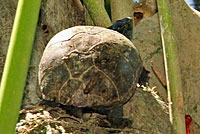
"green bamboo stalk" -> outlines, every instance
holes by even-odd
[[[169,106],[170,120],[172,124],[172,133],[175,134],[186,134],[184,114],[183,96],[182,89],[181,75],[180,71],[178,58],[177,45],[175,39],[173,25],[170,7],[170,3],[169,0],[157,0],[158,9],[159,13],[160,25],[161,33],[161,37],[163,48],[164,61],[167,84],[168,94]]]
[[[83,0],[85,5],[86,5],[86,7],[93,21],[96,26],[107,27],[111,25],[112,25],[111,21],[107,13],[101,0]]]
[[[32,45],[33,44],[36,27],[39,14],[40,4],[41,4],[41,0],[19,0],[15,18],[9,46],[3,74],[0,89],[0,133],[3,134],[14,134],[15,132],[15,128],[18,117],[19,112],[24,89],[30,58],[31,57]]]
[[[110,0],[105,0],[105,8],[110,18],[111,18],[111,13]]]
[[[132,4],[132,0],[110,0],[111,4],[111,8],[112,22],[115,22],[117,20],[124,19],[122,18],[129,17],[133,17]]]

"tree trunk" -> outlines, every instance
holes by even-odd
[[[52,37],[58,32],[67,28],[77,25],[93,25],[93,24],[86,9],[83,10],[72,1],[64,1],[60,0],[56,1],[50,1],[44,0],[41,7],[40,16],[37,28],[37,34],[36,34],[34,46],[32,54],[31,62],[29,67],[29,71],[27,79],[27,83],[25,89],[24,103],[24,107],[29,107],[33,106],[40,101],[35,91],[39,91],[38,88],[38,79],[37,81],[38,73],[37,75],[38,69],[38,65],[43,52],[46,45],[51,38]],[[15,12],[17,4],[16,1],[8,1],[0,0],[2,4],[0,4],[0,11],[1,9],[0,16],[1,16],[0,23],[1,24],[0,39],[0,52],[0,68],[0,77],[1,77],[4,64],[8,46],[10,35],[12,28],[12,26],[14,19]]]
[[[12,27],[14,20],[15,13],[17,5],[17,2],[15,1],[8,1],[0,0],[1,4],[0,5],[0,30],[1,28],[0,33],[0,81],[2,76],[4,64],[5,63],[5,59],[7,52],[7,50],[11,33]]]
[[[200,74],[199,68],[200,64],[199,60],[200,56],[199,54],[200,46],[200,37],[199,39],[200,32],[200,28],[199,24],[200,18],[200,14],[185,3],[184,0],[182,0],[171,3],[171,6],[173,14],[172,14],[174,22],[175,35],[175,39],[177,43],[178,51],[182,80],[183,92],[184,104],[186,112],[184,113],[191,115],[193,120],[197,125],[196,132],[198,133],[200,132],[200,128],[198,124],[200,124],[200,106],[199,108],[200,103],[199,96],[200,96],[199,91],[200,82],[199,78]],[[159,95],[167,101],[167,96],[166,89],[162,85],[162,84],[153,71],[151,65],[152,61],[157,68],[156,71],[159,71],[162,75],[162,77],[165,77],[164,71],[162,51],[161,50],[161,45],[158,16],[156,14],[150,18],[145,19],[139,22],[135,28],[133,33],[134,37],[133,43],[135,44],[144,60],[144,64],[148,70],[152,70],[150,75],[151,77],[150,82],[150,86],[156,86]]]
[[[112,24],[110,19],[104,7],[104,3],[103,5],[102,0],[83,0],[84,4],[85,4],[88,11],[91,17],[91,18],[96,26],[107,27],[108,27]]]
[[[112,22],[116,22],[114,21],[122,19],[126,17],[131,17],[133,16],[132,9],[132,0],[110,0],[111,4],[111,8]]]

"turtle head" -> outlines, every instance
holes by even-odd
[[[110,29],[114,30],[122,34],[128,38],[130,40],[132,39],[132,35],[133,21],[131,17],[129,17],[119,20],[117,20],[114,24],[107,28]]]

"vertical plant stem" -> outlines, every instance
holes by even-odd
[[[186,134],[184,114],[183,97],[182,88],[181,75],[179,65],[177,49],[174,33],[173,25],[170,7],[170,3],[169,0],[158,0],[157,2],[158,6],[160,25],[161,33],[161,37],[163,48],[164,60],[166,76],[167,86],[168,92],[169,106],[170,120],[172,124],[172,133],[175,134]]]
[[[96,26],[107,27],[111,25],[112,25],[111,21],[106,11],[102,2],[102,0],[83,0],[85,5],[86,5],[86,7],[93,21]]]
[[[0,133],[5,134],[14,134],[15,132],[15,128],[18,117],[19,112],[24,89],[30,58],[31,57],[32,45],[33,44],[36,27],[39,14],[40,4],[41,4],[41,0],[19,0],[14,23],[12,32],[9,46],[3,74],[0,89]]]
[[[128,17],[132,17],[133,15],[132,4],[132,0],[110,0],[111,4],[111,8],[112,22],[115,22],[117,20],[124,19],[122,18]]]
[[[105,0],[105,8],[110,18],[111,18],[111,13],[110,0]]]

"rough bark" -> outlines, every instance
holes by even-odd
[[[178,20],[175,23],[175,33],[177,37],[176,38],[178,44],[180,66],[181,70],[183,87],[184,97],[184,103],[186,111],[186,113],[191,115],[194,120],[198,122],[199,125],[200,123],[200,107],[199,92],[200,78],[199,80],[200,74],[200,64],[199,60],[200,56],[199,54],[200,50],[200,37],[199,39],[200,31],[200,27],[199,23],[200,19],[200,13],[196,11],[190,7],[183,1],[178,1],[174,3],[173,4],[173,8],[172,6],[174,20]]]
[[[112,22],[115,22],[117,20],[122,19],[126,17],[131,17],[133,16],[132,11],[132,1],[130,0],[110,0],[111,4],[111,8]]]
[[[200,117],[199,113],[200,109],[199,104],[200,106],[199,95],[199,88],[200,82],[199,77],[200,75],[199,70],[200,65],[199,61],[200,39],[199,37],[200,33],[200,28],[198,23],[200,20],[199,13],[192,9],[183,1],[179,1],[172,3],[173,14],[175,30],[176,40],[178,44],[178,52],[181,71],[183,87],[184,103],[185,108],[186,112],[185,114],[190,114],[195,122],[200,125]],[[156,14],[150,18],[143,19],[135,28],[133,33],[134,37],[133,43],[134,43],[140,52],[144,60],[144,63],[148,70],[152,70],[151,65],[151,62],[153,62],[159,72],[165,77],[164,70],[162,53],[158,18],[157,14]],[[166,100],[167,96],[166,90],[159,81],[156,75],[151,71],[150,77],[151,75],[150,84],[152,86],[156,86],[159,95]],[[198,130],[199,132],[199,127]]]
[[[38,91],[38,81],[37,79],[38,65],[44,49],[48,41],[58,32],[67,28],[77,25],[93,25],[85,8],[82,12],[73,2],[74,1],[50,1],[44,0],[42,4],[40,13],[40,17],[37,28],[37,34],[36,34],[34,46],[32,54],[31,62],[29,67],[29,71],[27,79],[27,83],[25,88],[24,103],[30,105],[24,105],[25,107],[33,105],[39,102],[39,98],[37,97],[36,90]],[[0,33],[1,37],[0,44],[0,57],[2,62],[0,62],[1,70],[0,72],[2,72],[5,59],[8,45],[13,22],[16,8],[17,4],[11,1],[4,1],[0,6],[2,6],[0,16],[1,14],[0,24],[1,22],[2,29]]]
[[[0,33],[0,81],[1,79],[1,78],[5,61],[6,53],[7,55],[7,50],[11,33],[12,27],[14,20],[15,13],[17,5],[17,2],[15,1],[7,1],[1,0],[0,2],[3,4],[0,4],[0,30],[1,28]]]

